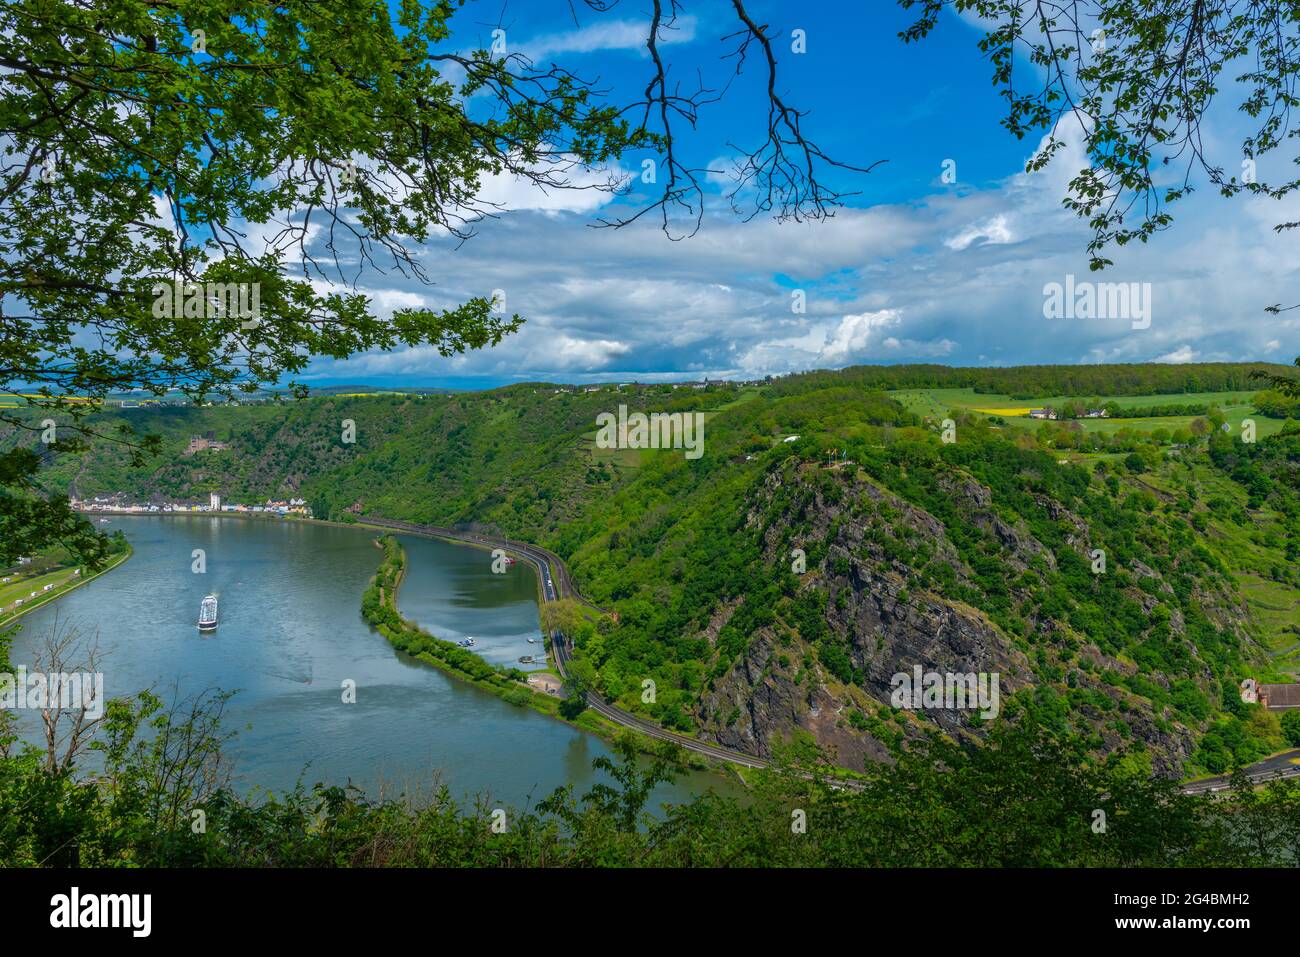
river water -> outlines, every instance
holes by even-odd
[[[199,516],[114,516],[104,530],[122,529],[135,553],[121,566],[23,618],[11,655],[13,664],[31,667],[35,651],[52,628],[73,628],[98,642],[107,697],[119,697],[151,686],[167,700],[213,688],[238,691],[227,707],[225,727],[239,733],[229,747],[240,788],[288,789],[298,782],[354,783],[371,793],[425,795],[440,780],[462,801],[481,797],[520,808],[569,783],[579,795],[601,777],[590,763],[611,750],[600,739],[526,708],[515,707],[398,653],[360,618],[360,598],[381,557],[371,529]],[[523,562],[495,575],[487,551],[414,536],[399,536],[408,552],[408,574],[398,598],[403,613],[442,638],[476,637],[475,650],[494,663],[511,662],[542,650],[526,638],[540,638],[535,573]],[[733,793],[736,787],[717,775],[697,773],[657,790],[651,804],[677,803],[708,788]],[[219,596],[220,625],[211,635],[195,628],[200,602],[209,592]],[[21,712],[22,736],[38,741],[38,718],[31,712]],[[345,681],[356,682],[356,703],[343,703]],[[202,549],[207,571],[195,573],[194,549]]]

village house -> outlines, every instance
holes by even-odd
[[[1259,684],[1257,690],[1258,702],[1267,709],[1276,711],[1300,708],[1300,683],[1288,683],[1284,684]]]

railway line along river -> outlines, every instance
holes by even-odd
[[[84,638],[97,637],[106,696],[121,697],[151,687],[165,699],[215,689],[238,691],[227,707],[225,727],[239,733],[228,747],[240,789],[352,782],[372,795],[425,794],[441,779],[460,800],[482,795],[519,807],[569,783],[579,795],[598,779],[590,762],[610,750],[601,739],[479,690],[396,653],[360,616],[361,596],[380,559],[372,530],[303,523],[180,515],[114,517],[105,530],[122,529],[135,551],[124,565],[23,618],[11,654],[12,664],[30,668],[45,636],[54,628],[76,628]],[[494,575],[487,552],[416,536],[400,536],[409,558],[409,570],[398,599],[402,612],[442,638],[476,637],[475,651],[495,664],[540,652],[540,632],[534,571],[522,562]],[[707,789],[734,791],[735,786],[718,775],[694,773],[654,792],[651,806],[682,801]],[[199,633],[196,624],[201,601],[209,592],[219,596],[220,620],[215,633]],[[41,741],[38,712],[19,711],[21,736],[35,743]],[[356,681],[356,703],[343,704],[343,683]],[[206,573],[194,573],[194,549],[202,549]]]

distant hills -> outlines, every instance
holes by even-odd
[[[106,435],[120,422],[161,437],[162,452],[140,467],[106,436],[84,455],[54,456],[43,473],[50,490],[195,501],[216,490],[232,501],[302,496],[320,516],[345,521],[372,516],[489,530],[544,544],[566,558],[583,591],[611,615],[576,626],[576,675],[612,701],[682,731],[764,755],[805,743],[851,770],[884,759],[931,728],[959,740],[981,741],[988,726],[969,708],[899,709],[892,700],[892,679],[913,669],[1001,676],[1003,719],[1027,713],[1105,753],[1129,752],[1159,772],[1177,776],[1253,759],[1286,744],[1275,715],[1242,703],[1236,687],[1246,676],[1287,679],[1300,585],[1300,427],[1246,444],[1235,430],[1193,429],[1176,447],[1164,436],[1125,430],[1105,453],[1085,454],[1045,445],[1037,424],[954,410],[947,425],[909,410],[884,389],[971,389],[1029,395],[1143,395],[1250,391],[1261,386],[1250,374],[1283,366],[1218,364],[956,369],[939,366],[864,367],[803,374],[752,385],[563,387],[539,382],[481,392],[401,394],[344,385],[305,401],[239,407],[151,408],[91,417]],[[633,412],[704,415],[704,455],[692,461],[675,449],[599,448],[597,417],[623,405]],[[229,448],[185,456],[188,437],[210,431]]]

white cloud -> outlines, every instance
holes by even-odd
[[[1152,361],[1163,363],[1182,364],[1196,361],[1199,354],[1188,345],[1185,344],[1170,352],[1156,358]]]
[[[883,310],[878,312],[844,316],[839,325],[828,338],[818,356],[824,363],[834,366],[844,365],[856,357],[865,355],[875,336],[882,330],[897,327],[901,319],[896,310]]]
[[[406,290],[385,288],[379,289],[371,289],[367,288],[358,290],[371,298],[372,307],[379,315],[390,316],[396,310],[405,308],[416,309],[428,307],[425,297],[418,293]]]
[[[982,245],[1011,243],[1016,240],[1008,225],[1008,217],[1004,214],[998,214],[980,223],[967,226],[956,235],[943,242],[950,249],[957,251],[965,249],[978,239],[983,240]]]
[[[563,179],[570,185],[564,188],[544,187],[525,176],[517,175],[504,171],[483,177],[477,196],[477,201],[502,211],[519,210],[537,210],[547,212],[566,212],[589,213],[609,203],[613,199],[611,186],[626,180],[628,173],[615,162],[602,170],[578,165],[575,157],[562,158],[561,163],[574,164],[563,173]]]
[[[505,192],[497,195],[512,211],[480,224],[480,236],[455,250],[450,242],[436,241],[420,254],[437,287],[394,281],[394,285],[445,306],[501,287],[528,325],[499,346],[450,363],[429,350],[399,364],[404,374],[423,380],[452,375],[499,381],[544,377],[668,379],[685,376],[748,376],[865,362],[943,361],[958,364],[1286,359],[1300,352],[1300,311],[1267,317],[1262,307],[1287,298],[1300,276],[1271,229],[1282,209],[1232,201],[1203,192],[1180,204],[1176,228],[1110,253],[1116,265],[1098,274],[1087,270],[1088,226],[1060,205],[1067,184],[1086,163],[1079,136],[1064,132],[1067,146],[1046,170],[1029,175],[1014,169],[990,187],[940,191],[912,202],[844,209],[821,223],[741,222],[715,208],[695,238],[671,243],[648,220],[621,230],[591,228],[591,214],[559,204],[554,209]],[[1071,273],[1080,281],[1151,283],[1151,327],[1137,330],[1128,320],[1044,321],[1043,288]],[[335,367],[331,378],[377,373],[369,360]],[[806,313],[791,312],[793,289],[806,295]]]
[[[627,343],[603,339],[593,340],[581,340],[565,335],[548,340],[547,352],[551,361],[545,362],[547,355],[543,353],[541,366],[553,368],[557,371],[577,370],[582,372],[600,368],[615,359],[627,354],[631,348]]]
[[[532,60],[539,61],[561,54],[582,54],[614,50],[637,51],[648,55],[646,44],[650,26],[649,21],[624,19],[620,20],[601,20],[573,30],[539,36],[527,41],[517,51]],[[695,41],[697,19],[692,16],[678,16],[672,27],[661,26],[658,41],[659,47]]]

